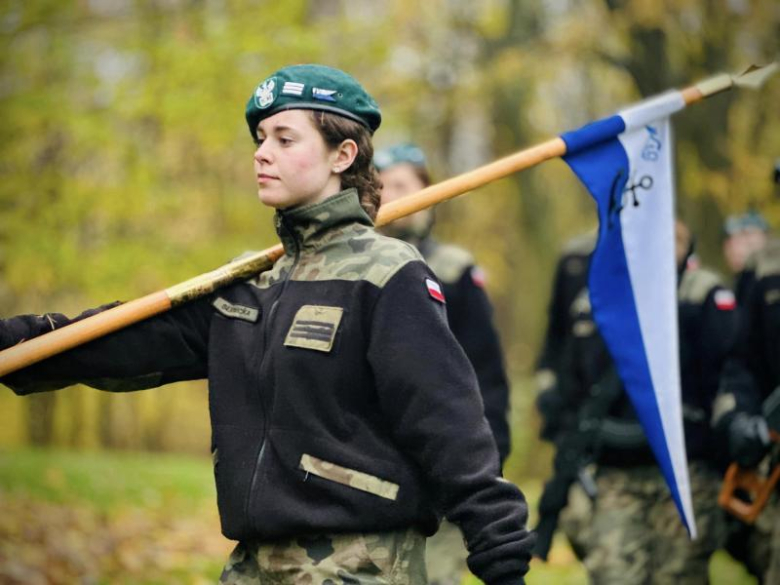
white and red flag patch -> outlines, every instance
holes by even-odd
[[[473,266],[471,269],[471,277],[473,282],[477,287],[481,288],[485,288],[486,279],[486,275],[482,268],[478,266]]]
[[[714,296],[714,300],[716,307],[720,310],[734,310],[736,307],[736,300],[735,296],[731,291],[727,290],[717,290]]]
[[[429,295],[436,300],[442,303],[446,303],[446,301],[440,286],[438,283],[430,279],[426,278],[425,282]]]

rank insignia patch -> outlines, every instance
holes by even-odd
[[[326,352],[330,352],[343,314],[343,308],[326,306],[304,305],[297,312],[284,342],[284,346],[303,348]]]
[[[305,85],[302,83],[288,81],[284,83],[282,90],[282,95],[289,95],[302,96]]]

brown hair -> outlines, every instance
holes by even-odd
[[[373,165],[373,146],[369,130],[360,123],[332,113],[312,110],[311,115],[313,121],[329,148],[333,149],[339,146],[344,140],[353,139],[357,145],[357,155],[351,166],[341,173],[341,184],[343,190],[352,187],[357,190],[361,205],[371,219],[375,219],[380,206],[381,182]]]

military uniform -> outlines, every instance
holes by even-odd
[[[382,232],[412,244],[420,251],[426,262],[441,282],[449,326],[475,370],[484,406],[484,414],[492,430],[502,465],[508,455],[510,448],[510,432],[507,418],[509,405],[509,389],[499,337],[492,323],[492,307],[484,289],[484,275],[469,252],[457,246],[440,243],[430,236],[433,220],[433,209],[427,209],[382,228]],[[407,194],[413,189],[429,184],[425,154],[415,144],[401,143],[377,152],[373,160],[383,182],[383,201],[392,201]],[[445,521],[434,536],[428,541],[427,562],[429,579],[432,585],[459,585],[466,571],[467,552],[458,527]]]
[[[548,313],[548,323],[541,352],[536,364],[537,397],[536,404],[541,416],[540,438],[555,443],[561,433],[575,427],[577,410],[586,394],[576,379],[578,370],[573,361],[576,354],[574,347],[577,337],[583,334],[590,335],[593,329],[592,320],[584,320],[575,327],[575,322],[580,322],[580,305],[587,300],[587,288],[590,257],[596,244],[597,236],[594,231],[575,237],[566,243],[555,270]],[[559,523],[578,559],[584,560],[586,547],[590,540],[588,534],[590,523],[590,500],[578,484],[574,484],[569,491],[566,508],[561,512]],[[589,301],[584,309],[589,314]]]
[[[581,235],[567,242],[555,271],[548,313],[548,324],[541,353],[537,361],[536,371],[538,396],[536,405],[542,416],[541,438],[553,442],[561,429],[569,427],[572,423],[570,416],[574,410],[573,406],[581,400],[582,394],[572,377],[573,370],[571,345],[577,334],[582,333],[581,327],[589,328],[589,325],[579,325],[575,331],[574,323],[578,315],[576,300],[587,287],[590,256],[596,244],[596,232]]]
[[[301,540],[337,534],[397,544],[367,554],[372,558],[398,551],[389,566],[399,562],[415,566],[415,555],[399,534],[431,534],[437,527],[441,510],[463,530],[470,551],[469,568],[486,583],[519,583],[527,570],[533,538],[525,528],[527,509],[521,492],[501,477],[494,440],[483,415],[474,372],[448,328],[443,304],[437,297],[438,283],[413,246],[375,234],[354,190],[347,190],[320,203],[277,212],[276,225],[286,253],[269,272],[130,327],[5,377],[2,381],[20,395],[79,383],[110,390],[142,389],[176,381],[208,377],[218,506],[224,535],[241,543],[226,569],[224,583],[256,582],[232,578],[242,572],[262,574],[274,558],[285,559],[287,553],[272,553],[293,541],[311,552]],[[63,315],[23,316],[0,322],[0,346],[5,347],[71,322]],[[278,583],[309,582],[292,568]],[[354,583],[348,570],[339,582]]]
[[[426,237],[416,244],[431,269],[439,279],[446,302],[447,317],[450,328],[469,359],[475,371],[484,405],[484,412],[497,445],[501,463],[506,460],[510,449],[510,431],[507,418],[509,403],[509,387],[503,361],[503,355],[498,335],[492,323],[492,307],[484,289],[484,278],[472,255],[464,249],[453,245],[439,243],[431,237]],[[443,522],[439,530],[428,542],[428,569],[430,581],[433,585],[457,585],[461,580],[466,568],[466,551],[459,529],[449,522]]]
[[[705,270],[688,268],[682,275],[678,291],[683,408],[694,508],[700,533],[698,541],[689,540],[627,395],[621,390],[609,408],[609,415],[599,423],[599,437],[595,457],[597,496],[591,505],[578,485],[574,486],[569,508],[562,513],[560,523],[586,567],[592,583],[706,583],[708,557],[722,544],[725,534],[722,514],[717,505],[720,471],[723,463],[712,456],[712,435],[709,424],[722,366],[732,348],[736,324],[733,294],[721,286],[717,276]],[[567,391],[568,397],[560,402],[571,410],[563,420],[576,421],[577,409],[588,397],[590,390],[615,380],[611,359],[593,321],[587,289],[582,289],[572,302],[567,318],[570,324],[561,373],[570,383],[558,386],[558,392]]]
[[[740,353],[729,365],[723,392],[718,398],[714,420],[716,426],[729,442],[729,450],[736,460],[746,466],[756,465],[764,454],[772,455],[770,446],[754,436],[747,436],[739,427],[739,420],[760,422],[761,403],[780,385],[780,240],[770,240],[762,251],[758,252],[751,263],[744,286],[744,317],[741,321],[740,334]],[[764,570],[763,583],[780,583],[780,497],[776,491],[770,503],[758,519],[758,530],[766,526],[771,534],[763,536],[770,541],[767,558],[753,555],[753,566]],[[778,458],[777,446],[773,457]]]
[[[427,236],[417,246],[426,262],[441,283],[446,303],[447,318],[450,328],[469,359],[475,371],[484,405],[485,415],[493,433],[502,464],[509,455],[511,436],[507,417],[509,408],[509,386],[499,337],[492,320],[493,309],[484,288],[484,276],[471,254],[462,248],[449,244],[443,244]]]

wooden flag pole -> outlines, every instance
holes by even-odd
[[[277,245],[171,287],[115,307],[17,345],[0,352],[0,377],[169,310],[173,307],[208,294],[219,288],[240,280],[244,280],[269,269],[283,254],[282,245]],[[428,187],[414,194],[381,207],[375,223],[380,226],[468,192],[494,181],[543,162],[566,154],[566,146],[562,138],[556,137],[437,184]],[[779,67],[776,62],[763,67],[753,66],[738,77],[723,73],[681,91],[687,105],[737,86],[756,88]]]

